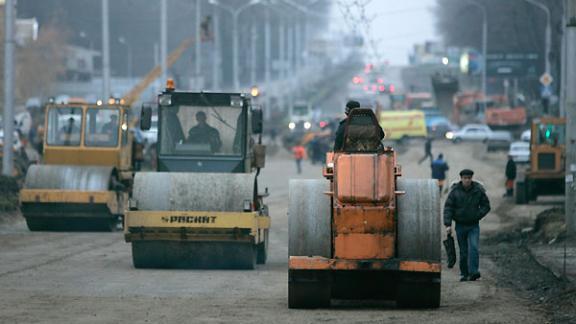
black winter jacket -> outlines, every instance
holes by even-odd
[[[483,187],[480,183],[473,181],[471,187],[467,190],[465,190],[461,182],[453,185],[445,203],[444,210],[444,226],[451,226],[452,221],[454,221],[458,224],[473,225],[477,224],[483,217],[487,215],[491,208],[490,203]]]
[[[506,165],[505,175],[508,180],[514,180],[516,179],[517,171],[516,165],[514,161],[511,159],[509,159]]]

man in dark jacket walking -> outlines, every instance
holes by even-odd
[[[425,142],[424,148],[425,152],[425,153],[424,157],[420,159],[418,163],[420,164],[424,161],[429,158],[431,162],[432,160],[433,162],[432,147],[432,138],[430,137],[428,137]]]
[[[508,156],[508,161],[506,165],[505,173],[506,179],[506,192],[503,197],[512,197],[513,195],[514,182],[516,177],[517,173],[516,165],[512,157],[513,156]]]
[[[474,281],[480,278],[479,267],[479,221],[490,212],[490,203],[483,187],[481,184],[472,180],[473,174],[473,170],[465,169],[460,172],[461,181],[453,185],[444,206],[444,223],[447,233],[451,233],[451,225],[453,220],[456,224],[455,228],[460,252],[460,259],[459,264],[461,277],[459,281]]]

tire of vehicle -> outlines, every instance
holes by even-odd
[[[515,190],[515,200],[516,204],[520,205],[528,203],[526,193],[526,189],[525,182],[521,181],[516,181]]]
[[[454,144],[458,144],[458,143],[462,142],[462,139],[458,137],[457,137],[455,138],[454,138],[453,142]]]

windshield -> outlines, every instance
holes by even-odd
[[[161,115],[162,122],[160,132],[160,154],[196,156],[214,155],[227,156],[241,156],[244,141],[245,121],[243,110],[235,107],[225,106],[206,107],[190,106],[172,106],[162,108]]]
[[[84,141],[86,146],[101,147],[115,147],[118,145],[119,125],[119,109],[106,109],[92,108],[87,110],[86,120],[85,137]]]
[[[537,144],[541,145],[543,144],[552,145],[550,146],[565,145],[565,125],[549,124],[540,124],[537,130],[538,134],[537,139]]]
[[[308,113],[308,107],[305,105],[299,105],[293,107],[293,115],[298,116],[306,116]]]
[[[82,109],[79,107],[68,107],[64,108],[51,108],[48,115],[47,134],[47,145],[64,146],[79,146],[80,144],[82,121]]]

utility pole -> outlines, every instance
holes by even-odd
[[[102,0],[102,53],[103,63],[102,67],[103,71],[103,79],[102,98],[103,102],[107,102],[108,99],[111,94],[110,87],[110,70],[109,35],[109,9],[108,0]]]
[[[4,54],[4,114],[3,112],[4,123],[3,167],[2,174],[6,176],[11,176],[13,168],[13,147],[14,107],[14,62],[15,31],[14,24],[16,13],[16,5],[15,0],[5,0],[5,36],[4,41],[5,45]]]
[[[486,86],[487,78],[487,56],[488,34],[488,23],[487,8],[483,5],[475,1],[471,0],[468,3],[480,9],[482,13],[483,17],[482,30],[482,64],[483,64],[481,76],[481,89],[483,97],[483,105],[485,105],[485,101],[487,97],[487,84]]]
[[[576,235],[576,183],[574,179],[576,176],[576,0],[566,0],[566,7],[567,22],[566,29],[566,67],[564,68],[566,75],[566,84],[565,107],[567,124],[566,131],[566,172],[565,210],[567,230],[569,234]]]
[[[213,46],[212,73],[212,90],[215,91],[219,90],[219,85],[220,65],[221,67],[220,60],[220,53],[219,46],[220,42],[219,21],[219,15],[217,11],[218,10],[215,5],[213,8],[213,40],[212,38]]]
[[[256,77],[257,69],[256,65],[257,59],[257,50],[256,52],[257,47],[256,43],[257,39],[257,30],[256,21],[252,21],[251,26],[251,44],[250,61],[251,59],[250,65],[251,69],[250,74],[250,78],[251,86],[255,86],[256,85],[256,81],[257,75]]]
[[[161,25],[160,46],[160,52],[161,72],[162,70],[161,77],[161,86],[166,83],[167,77],[167,5],[166,0],[161,0],[161,8],[160,13],[161,17],[160,21]]]
[[[201,72],[201,32],[200,28],[201,22],[201,0],[196,0],[196,12],[195,25],[196,23],[195,29],[195,80],[200,83],[202,73]],[[198,86],[199,84],[194,85]]]
[[[266,120],[270,120],[271,113],[270,109],[271,107],[270,102],[271,104],[270,98],[272,89],[271,88],[271,59],[272,61],[271,52],[271,33],[270,8],[266,8],[265,19],[265,25],[264,36],[265,40],[264,57],[264,70],[265,85],[266,93],[264,97],[265,99],[265,103],[264,116]]]

